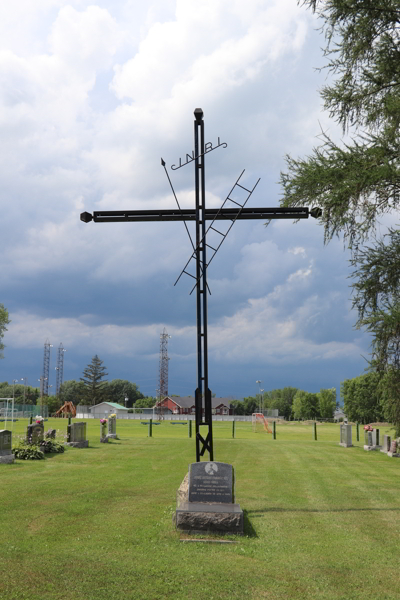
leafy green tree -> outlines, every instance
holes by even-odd
[[[294,419],[296,420],[300,420],[303,416],[303,396],[307,393],[301,390],[298,390],[295,395],[292,406],[292,414]]]
[[[344,412],[350,420],[365,423],[380,421],[382,417],[382,408],[380,404],[379,393],[378,389],[380,381],[380,377],[378,373],[374,372],[369,372],[358,377],[343,381],[341,385],[341,396],[343,400],[343,404]]]
[[[144,397],[136,384],[127,380],[115,379],[107,384],[106,393],[108,398],[111,402],[115,402],[120,404],[124,407],[124,401],[126,397],[128,398],[127,407],[130,408],[135,404],[137,400]]]
[[[319,393],[317,394],[319,406],[319,414],[322,419],[333,419],[335,409],[337,405],[336,398],[336,388],[332,388],[330,389],[321,389]]]
[[[292,412],[295,419],[314,419],[320,417],[319,409],[319,405],[318,398],[317,394],[311,393],[301,390],[297,390],[293,400]]]
[[[151,408],[156,405],[157,400],[156,398],[150,397],[142,397],[137,400],[135,404],[135,408]]]
[[[5,331],[7,331],[7,329],[6,325],[10,323],[8,312],[6,308],[5,308],[3,304],[0,304],[0,358],[4,358],[4,356],[3,351],[5,346],[2,342],[2,340],[4,336]]]
[[[245,413],[245,409],[244,404],[242,401],[238,400],[232,400],[230,403],[230,408],[233,409],[233,414],[236,415],[244,415]]]
[[[66,402],[71,402],[75,405],[77,405],[84,399],[85,395],[85,385],[82,381],[70,380],[66,380],[60,387],[60,393],[59,395],[63,405]]]
[[[250,415],[256,412],[259,412],[260,396],[258,395],[255,397],[247,397],[243,399],[244,413],[246,415]]]
[[[264,405],[271,409],[278,409],[279,415],[289,419],[292,414],[292,410],[293,400],[297,391],[297,388],[289,387],[284,387],[286,388],[269,391],[264,395],[266,396]]]
[[[48,408],[48,412],[49,416],[53,415],[61,406],[62,402],[59,396],[44,396],[39,400],[39,405],[47,406]]]
[[[400,435],[400,381],[399,370],[394,368],[388,368],[379,382],[378,389],[385,419],[394,424],[396,430],[395,434],[398,438]]]
[[[103,378],[109,374],[105,372],[107,368],[103,366],[103,361],[96,354],[92,359],[91,363],[86,367],[80,380],[84,385],[83,389],[84,393],[83,399],[84,399],[87,405],[95,405],[105,399],[105,387],[107,382]]]

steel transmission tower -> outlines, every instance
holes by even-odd
[[[158,388],[159,399],[160,403],[168,394],[168,364],[169,360],[168,355],[168,339],[172,337],[167,333],[165,326],[163,331],[160,335],[160,353],[159,376],[159,390]],[[160,415],[161,413],[161,405],[160,407]]]
[[[63,382],[63,374],[64,358],[64,354],[66,351],[63,347],[63,343],[60,343],[57,354],[56,378],[56,395],[59,395],[61,386]]]
[[[42,376],[40,380],[40,393],[41,397],[48,396],[49,380],[50,358],[50,354],[52,346],[47,338],[44,344],[44,350],[43,371]]]

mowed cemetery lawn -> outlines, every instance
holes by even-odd
[[[236,479],[236,500],[245,512],[245,536],[223,538],[236,543],[182,542],[191,536],[176,531],[172,523],[176,492],[195,455],[195,438],[189,439],[187,425],[172,425],[168,421],[153,427],[153,438],[147,438],[148,428],[137,421],[116,421],[119,439],[103,445],[99,441],[100,429],[99,420],[87,420],[89,449],[68,448],[64,454],[53,455],[41,461],[17,461],[12,465],[0,465],[0,600],[141,600],[308,599],[350,600],[367,598],[385,600],[400,598],[399,542],[400,538],[400,459],[391,459],[379,452],[364,452],[362,429],[358,443],[353,426],[353,448],[339,447],[339,425],[318,425],[318,441],[314,441],[312,424],[277,425],[277,439],[266,433],[253,433],[250,423],[236,423],[236,438],[232,439],[232,423],[214,423],[215,460],[234,464]],[[51,419],[44,424],[65,433],[67,421]],[[26,430],[27,420],[14,423],[14,439]],[[391,432],[383,426],[381,435]]]

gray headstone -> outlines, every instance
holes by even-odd
[[[116,417],[109,417],[108,422],[108,434],[112,435],[114,434],[115,436],[116,432]]]
[[[0,456],[4,456],[9,455],[11,454],[12,446],[12,432],[8,430],[1,430],[0,433]]]
[[[385,435],[383,437],[383,442],[381,452],[386,453],[390,451],[391,443],[391,436]]]
[[[88,442],[86,439],[86,422],[81,422],[77,423],[71,423],[71,425],[68,425],[67,432],[68,430],[68,445],[76,447],[88,447]]]
[[[108,436],[106,437],[113,439],[118,439],[118,437],[116,433],[116,417],[109,417],[108,420]]]
[[[233,468],[230,464],[219,462],[196,462],[189,465],[189,502],[204,503],[234,503],[234,483]]]
[[[351,447],[352,445],[352,426],[348,424],[341,424],[340,429],[340,445],[344,447]]]
[[[379,429],[373,429],[372,434],[372,438],[373,442],[372,445],[378,447],[376,446],[380,446],[380,433]]]
[[[49,429],[46,433],[45,437],[48,439],[55,439],[56,437],[56,430],[54,429]]]
[[[103,443],[108,443],[107,428],[107,423],[100,423],[100,442]]]
[[[27,441],[32,444],[39,444],[44,438],[44,426],[43,422],[39,423],[33,423],[27,426]]]
[[[0,430],[0,463],[6,463],[10,464],[14,462],[14,456],[12,453],[12,432],[8,430]]]

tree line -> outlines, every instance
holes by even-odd
[[[336,388],[322,389],[317,393],[312,393],[292,387],[286,387],[266,392],[260,398],[259,394],[253,397],[247,397],[242,401],[236,400],[231,402],[231,406],[237,415],[251,415],[252,413],[259,412],[261,405],[265,410],[270,409],[278,409],[279,415],[288,420],[293,419],[333,419],[334,413],[337,406],[336,395]]]

